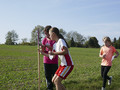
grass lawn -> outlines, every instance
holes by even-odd
[[[37,46],[14,46],[0,45],[0,90],[37,90],[38,88],[38,73]],[[72,72],[68,77],[67,79],[62,82],[66,88],[68,90],[101,90],[102,84],[102,79],[100,75],[100,68],[101,58],[97,57],[99,56],[99,50],[101,49],[87,48],[70,48],[69,50],[71,54],[72,58],[74,62],[74,68]],[[113,61],[113,65],[108,74],[108,75],[113,76],[112,85],[110,86],[106,85],[106,89],[109,90],[120,90],[120,55],[118,58]],[[40,60],[41,64],[40,68],[41,72],[40,71],[41,79],[41,90],[46,90],[46,80],[45,80],[42,56],[41,54]],[[120,50],[118,50],[119,51],[120,53]]]

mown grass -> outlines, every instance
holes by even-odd
[[[0,45],[0,90],[37,90],[38,88],[38,73],[37,46],[12,46]],[[67,79],[62,82],[66,88],[68,90],[101,90],[102,84],[102,79],[100,75],[100,68],[101,58],[98,57],[99,51],[99,49],[87,48],[69,48],[70,52],[75,65],[73,70],[71,74],[69,75]],[[120,88],[120,64],[120,57],[119,57],[113,61],[113,65],[109,73],[109,75],[113,76],[112,85],[110,86],[107,85],[107,90],[119,90]],[[42,54],[40,58],[41,67],[40,65],[41,85],[41,90],[46,90],[46,80],[45,80],[43,64],[42,56]],[[119,51],[120,53],[120,50],[118,50]]]

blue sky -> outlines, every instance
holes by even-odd
[[[112,40],[115,36],[118,39],[120,36],[120,0],[0,0],[0,43],[4,43],[5,41],[5,37],[8,31],[15,30],[16,32],[19,36],[19,41],[17,42],[21,42],[21,39],[24,38],[28,38],[28,42],[29,41],[31,37],[31,33],[35,26],[40,25],[44,26],[49,25],[64,29],[66,32],[75,31],[76,31],[85,37],[94,36],[98,39],[100,45],[102,45],[102,38],[105,36],[109,36]]]

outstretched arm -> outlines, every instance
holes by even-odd
[[[45,51],[46,46],[49,50],[52,50],[54,48],[49,45],[42,45],[41,43],[40,48],[43,50],[41,51]]]
[[[40,53],[45,56],[50,58],[52,60],[55,56],[56,55],[51,55],[46,53],[41,50],[39,50]],[[49,52],[51,52],[50,50]]]
[[[39,49],[40,54],[41,54],[48,57],[50,56],[42,50],[44,49]]]
[[[44,46],[51,50],[54,48],[49,45],[46,45]]]

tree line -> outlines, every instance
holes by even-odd
[[[115,37],[113,40],[113,42],[112,42],[114,47],[118,49],[120,49],[120,38],[119,36],[118,41]]]
[[[70,47],[78,47],[93,48],[100,48],[100,44],[99,46],[98,41],[96,37],[85,37],[76,31],[74,31],[66,32],[65,30],[61,29],[59,29],[61,34],[64,36]],[[40,25],[38,25],[32,30],[31,34],[31,38],[29,42],[27,39],[27,38],[20,39],[23,41],[21,43],[17,43],[17,42],[19,39],[18,35],[15,31],[15,30],[10,31],[7,33],[5,38],[6,40],[5,44],[8,45],[17,45],[15,44],[20,45],[37,45],[37,30],[39,29],[41,33],[40,33],[39,37],[40,35],[40,42],[41,42],[44,36],[45,36],[43,31],[44,29],[44,27]],[[115,37],[113,41],[113,46],[117,47],[115,48],[120,48],[120,38],[117,40]]]

